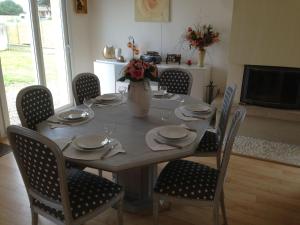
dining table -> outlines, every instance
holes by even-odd
[[[112,172],[115,181],[123,187],[125,192],[124,203],[124,209],[131,212],[137,212],[152,207],[152,192],[156,181],[158,164],[164,162],[187,157],[193,155],[198,145],[206,130],[211,127],[210,123],[214,114],[212,110],[208,118],[189,121],[184,121],[180,119],[175,115],[174,110],[180,106],[190,104],[206,104],[197,99],[186,95],[178,95],[181,97],[177,100],[161,99],[152,99],[150,109],[148,115],[143,118],[139,118],[132,115],[126,103],[110,106],[101,107],[91,106],[95,116],[89,121],[76,126],[64,126],[53,129],[46,120],[37,126],[39,132],[54,141],[59,139],[91,134],[105,134],[105,124],[114,124],[116,130],[112,133],[112,137],[120,142],[125,152],[117,154],[112,157],[102,159],[84,160],[76,159],[65,156],[67,160],[84,166],[101,170]],[[183,148],[163,151],[154,151],[148,147],[145,138],[146,133],[150,130],[160,126],[169,125],[183,125],[188,128],[193,129],[197,132],[197,136],[194,142]],[[166,112],[170,113],[167,119],[162,119],[162,115]],[[76,107],[84,108],[85,106],[81,105]]]

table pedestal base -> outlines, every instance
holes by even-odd
[[[131,169],[117,173],[115,178],[116,178],[117,183],[121,185],[124,189],[125,193],[124,202],[124,210],[130,212],[134,213],[139,212],[146,210],[152,209],[152,194],[156,179],[157,175],[157,165],[153,165],[145,167],[132,169]]]

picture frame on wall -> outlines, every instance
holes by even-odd
[[[75,12],[78,14],[87,14],[87,0],[74,0],[74,4]]]
[[[170,18],[170,0],[135,0],[135,21],[140,22],[169,22]]]

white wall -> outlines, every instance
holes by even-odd
[[[67,0],[68,20],[69,29],[70,43],[71,50],[72,70],[72,77],[79,73],[84,72],[93,72],[93,59],[91,55],[91,43],[90,26],[89,26],[91,18],[91,14],[76,14],[74,8],[73,1]]]
[[[79,58],[76,55],[77,70],[82,69],[87,60],[95,60],[103,57],[102,50],[106,44],[112,44],[113,46],[122,48],[123,54],[128,57],[130,52],[126,45],[128,41],[128,36],[133,35],[142,53],[148,50],[155,50],[159,52],[164,56],[168,53],[182,53],[183,61],[192,56],[195,63],[197,60],[197,53],[193,53],[188,49],[182,49],[181,36],[187,27],[195,24],[204,23],[210,23],[221,33],[221,42],[208,48],[208,54],[205,61],[213,66],[212,76],[217,85],[223,89],[226,83],[227,70],[228,64],[228,52],[230,35],[233,0],[170,0],[171,4],[170,22],[164,23],[138,22],[134,22],[134,0],[89,0],[88,11],[88,17],[72,16],[72,37],[75,48],[78,44],[77,54],[83,51],[87,57],[85,38],[90,42],[91,58],[83,58],[84,62],[78,62]],[[89,29],[89,35],[81,34]],[[89,22],[88,27],[84,21],[88,18]],[[78,27],[85,24],[86,28]]]
[[[243,75],[244,64],[257,65],[293,67],[300,68],[300,31],[299,26],[300,16],[299,12],[300,8],[300,0],[250,0],[234,0],[234,5],[232,27],[230,50],[230,61],[229,74],[227,84],[234,83],[238,84],[239,89],[236,95],[236,102],[239,101]]]

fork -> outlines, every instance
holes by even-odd
[[[73,136],[69,141],[61,150],[62,151],[63,151],[68,148],[71,143],[73,142],[76,137],[77,136]]]
[[[112,150],[119,144],[117,143],[114,144],[109,148],[101,155],[100,159],[104,159],[110,152]]]

